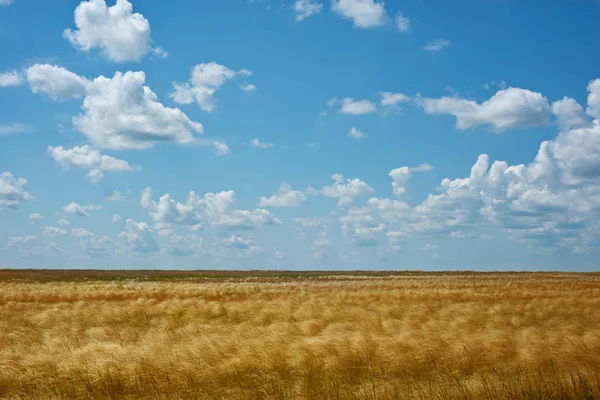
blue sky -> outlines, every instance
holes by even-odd
[[[595,270],[600,249],[600,79],[599,23],[600,3],[594,0],[538,2],[473,0],[380,2],[375,0],[223,1],[46,1],[0,0],[0,267],[79,268],[356,269]]]

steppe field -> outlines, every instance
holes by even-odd
[[[0,399],[482,399],[600,399],[600,274],[556,273],[435,273],[301,272],[66,271],[2,270],[0,274]]]

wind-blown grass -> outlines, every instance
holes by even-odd
[[[232,278],[155,281],[64,281],[0,280],[0,398],[32,398],[273,399],[600,399],[600,276],[591,274],[406,274],[394,276],[236,277]]]

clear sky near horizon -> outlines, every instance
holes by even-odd
[[[600,79],[600,2],[593,0],[535,2],[511,0],[416,0],[394,1],[358,0],[150,1],[0,0],[0,268],[356,269],[597,270],[600,247]]]

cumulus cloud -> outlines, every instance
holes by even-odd
[[[582,106],[573,99],[565,96],[562,100],[556,101],[552,103],[551,108],[552,112],[557,118],[558,125],[564,130],[579,127],[589,123],[589,120]]]
[[[69,232],[65,229],[49,226],[43,226],[41,230],[42,234],[52,237],[60,236],[64,236],[68,235]]]
[[[332,0],[331,5],[332,11],[337,14],[346,19],[352,20],[354,27],[363,29],[372,28],[385,24],[389,19],[386,13],[383,2],[379,2],[375,0]]]
[[[328,102],[328,106],[332,107],[336,105],[340,105],[339,112],[344,114],[355,115],[361,115],[373,113],[376,111],[376,106],[371,102],[367,100],[355,100],[352,98],[348,97],[341,100],[337,98],[332,99]]]
[[[400,32],[407,32],[410,30],[411,22],[409,18],[405,16],[400,12],[398,12],[396,16],[396,26]]]
[[[223,84],[237,76],[249,76],[253,72],[246,69],[236,71],[232,70],[225,66],[214,62],[198,64],[191,68],[189,81],[184,83],[173,82],[173,90],[169,96],[176,102],[182,104],[190,104],[196,101],[202,110],[208,112],[212,112],[216,107],[214,96]]]
[[[36,220],[40,220],[44,218],[40,213],[30,213],[29,216],[29,220],[33,223],[35,223]]]
[[[588,102],[588,106],[586,111],[588,115],[595,118],[597,122],[600,118],[600,79],[595,79],[589,83],[587,89],[589,93],[587,101]]]
[[[479,156],[466,177],[453,179],[443,179],[437,193],[429,195],[424,201],[414,206],[397,200],[370,198],[364,207],[350,209],[342,222],[368,221],[370,225],[385,224],[387,231],[405,235],[416,234],[431,236],[442,236],[463,239],[490,239],[489,235],[480,230],[498,228],[510,238],[538,249],[584,252],[597,251],[600,247],[600,243],[597,239],[600,229],[600,124],[597,119],[592,121],[583,121],[579,113],[576,124],[566,123],[554,140],[542,142],[534,159],[528,164],[509,165],[506,161],[491,162],[489,156],[483,154]],[[407,174],[406,169],[399,169],[390,175],[394,181],[403,181]],[[594,85],[589,85],[588,109],[593,108]],[[560,105],[572,110],[581,110],[569,101]],[[561,113],[570,117],[573,113]]]
[[[251,141],[251,146],[254,148],[268,148],[273,147],[273,144],[271,143],[266,142],[262,142],[257,138],[256,138]]]
[[[24,190],[27,180],[23,178],[16,178],[9,172],[2,172],[0,175],[0,209],[5,208],[17,209],[23,202],[33,200],[35,198],[29,193]]]
[[[230,237],[221,239],[221,244],[227,248],[233,248],[239,250],[241,255],[248,256],[252,256],[263,253],[263,250],[260,246],[254,245],[252,239],[242,237],[237,235],[231,235]]]
[[[256,90],[256,86],[253,84],[249,84],[245,83],[247,84],[242,84],[240,85],[240,89],[245,92],[251,92]]]
[[[119,223],[117,222],[121,221],[122,217],[118,214],[113,214],[112,218],[112,222],[113,224],[115,223]]]
[[[10,249],[11,248],[19,250],[28,245],[38,240],[38,237],[33,235],[29,235],[31,236],[10,237],[9,241],[7,245]]]
[[[43,92],[55,100],[65,100],[83,97],[82,113],[73,118],[73,126],[98,147],[118,150],[127,149],[145,149],[162,142],[169,142],[184,144],[194,141],[195,135],[203,132],[202,124],[192,121],[179,109],[166,107],[158,101],[157,96],[145,84],[145,72],[116,72],[112,78],[102,76],[90,81],[60,67],[43,64],[36,64],[27,70],[28,81],[33,92]]]
[[[406,188],[408,184],[410,178],[414,172],[423,172],[428,171],[434,169],[430,164],[425,163],[420,165],[416,167],[408,167],[406,166],[394,169],[389,172],[389,176],[393,179],[392,185],[394,194],[399,197],[405,196],[406,192]]]
[[[231,153],[230,149],[224,142],[216,141],[213,143],[215,154],[218,156],[225,156],[230,154]]]
[[[440,51],[445,47],[449,47],[451,42],[446,39],[440,38],[427,43],[424,49],[429,52],[436,53]]]
[[[325,187],[320,191],[325,197],[338,198],[338,206],[341,206],[351,204],[355,198],[373,193],[375,192],[368,184],[358,178],[350,179],[344,179],[343,175],[339,174],[334,174],[332,177],[334,184]]]
[[[0,87],[5,87],[18,86],[22,84],[23,82],[23,78],[21,73],[15,70],[7,72],[1,73],[0,74]]]
[[[123,201],[124,199],[120,191],[112,191],[111,194],[104,200],[114,202]]]
[[[67,100],[81,98],[85,95],[90,85],[90,81],[62,67],[46,64],[35,64],[26,70],[27,81],[32,91],[35,93],[41,92],[47,95],[52,99],[56,101]]]
[[[147,188],[142,192],[141,205],[149,214],[155,223],[168,224],[177,224],[193,226],[207,224],[216,229],[225,230],[232,230],[255,229],[262,226],[281,224],[269,211],[263,209],[247,210],[242,210],[234,208],[236,201],[234,191],[224,191],[217,193],[207,193],[202,197],[191,191],[185,203],[175,202],[168,193],[160,197],[158,203],[151,199],[151,189]]]
[[[355,139],[363,139],[367,137],[368,136],[361,131],[354,127],[353,126],[348,134],[349,137]]]
[[[89,211],[102,209],[102,205],[91,205],[83,206],[71,201],[67,206],[63,206],[63,211],[67,214],[80,216],[83,217],[90,217]]]
[[[318,260],[323,260],[328,258],[328,249],[332,247],[333,243],[329,240],[327,235],[327,231],[324,231],[318,234],[316,240],[314,241],[312,246],[315,251],[313,254],[313,257]]]
[[[400,104],[410,102],[413,100],[410,97],[404,94],[400,93],[384,92],[380,92],[381,99],[380,103],[384,111],[384,116],[392,112],[400,112]]]
[[[63,32],[63,36],[76,48],[83,51],[89,51],[97,48],[105,58],[115,62],[138,61],[151,51],[161,57],[166,56],[166,52],[159,47],[152,48],[151,30],[148,20],[138,13],[133,13],[132,4],[126,0],[117,0],[115,5],[108,7],[104,0],[90,0],[81,2],[74,12],[75,30],[67,29]]]
[[[300,207],[307,199],[306,195],[302,192],[297,190],[292,189],[290,185],[284,182],[285,183],[281,183],[279,190],[269,198],[265,197],[260,197],[259,207]]]
[[[137,222],[132,219],[127,219],[125,222],[125,229],[119,234],[119,238],[124,241],[124,250],[135,253],[152,253],[159,250],[159,246],[153,235],[153,231],[146,222]]]
[[[73,168],[80,168],[89,170],[87,175],[93,183],[98,182],[104,178],[103,171],[118,172],[130,172],[134,170],[127,161],[122,160],[100,153],[100,151],[93,149],[88,145],[76,146],[71,149],[66,149],[61,146],[56,147],[48,146],[47,150],[50,156],[62,166],[66,169]]]
[[[309,17],[317,14],[321,12],[323,5],[314,0],[296,0],[292,7],[296,15],[295,20],[299,22]]]
[[[178,256],[183,257],[201,255],[204,251],[204,238],[194,234],[186,235],[177,235],[172,229],[163,229],[158,232],[160,240],[160,244],[165,254],[172,256]]]
[[[172,142],[180,144],[186,144],[194,141],[194,134],[204,132],[201,124],[190,120],[183,112],[176,108],[168,108],[156,100],[157,96],[145,85],[145,72],[127,72],[123,74],[118,72],[111,78],[99,77],[94,80],[85,97],[82,105],[83,113],[73,119],[73,125],[89,139],[99,147],[114,149],[144,149],[161,142]]]
[[[495,130],[499,132],[511,128],[518,128],[538,126],[548,124],[550,108],[547,100],[542,94],[525,89],[511,87],[500,91],[489,99],[480,104],[475,101],[456,97],[445,97],[433,99],[429,98],[417,98],[416,100],[428,114],[448,114],[456,117],[456,126],[460,129],[473,128],[480,125],[492,125]]]
[[[303,228],[316,228],[323,227],[326,222],[325,219],[321,218],[293,218],[292,221],[296,224]]]
[[[101,170],[95,169],[91,169],[86,175],[90,180],[93,183],[97,183],[104,179],[104,174]]]
[[[18,123],[15,123],[11,124],[0,124],[0,136],[3,135],[8,135],[21,133],[31,129],[31,126],[29,125]]]
[[[340,217],[340,221],[344,238],[350,243],[357,246],[372,246],[377,245],[379,241],[377,236],[385,231],[386,225],[376,220],[372,215],[365,213],[360,209],[352,210],[346,215]]]
[[[251,239],[244,238],[240,236],[236,235],[232,235],[228,238],[225,238],[221,241],[224,247],[231,247],[241,249],[249,249],[252,244],[253,243]]]

